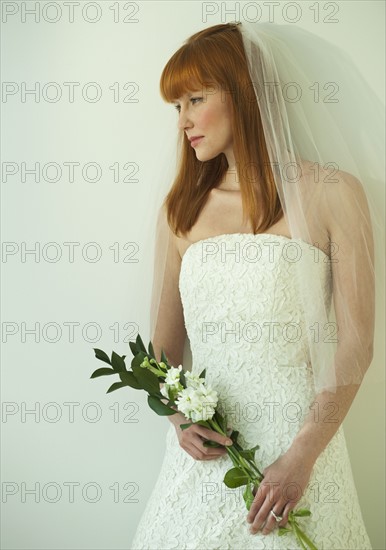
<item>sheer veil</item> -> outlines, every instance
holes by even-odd
[[[349,56],[340,48],[297,26],[271,23],[251,23],[242,21],[224,25],[224,32],[241,32],[251,82],[260,111],[272,173],[291,235],[288,244],[289,261],[296,262],[298,288],[305,321],[303,328],[307,333],[308,351],[316,391],[336,391],[337,385],[360,384],[374,357],[384,358],[385,250],[384,105],[366,82]],[[178,133],[174,127],[162,146],[162,168],[156,189],[146,210],[146,254],[153,254],[153,274],[151,286],[150,339],[154,338],[164,282],[164,276],[171,235],[162,202],[173,183],[181,141],[187,137]],[[331,303],[326,302],[324,284],[318,275],[319,262],[329,263],[333,296]],[[304,253],[304,245],[311,247],[312,253]]]

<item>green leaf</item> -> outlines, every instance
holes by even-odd
[[[239,452],[242,457],[247,459],[252,460],[254,459],[254,452],[250,450],[243,450],[245,449],[239,451]]]
[[[126,384],[122,382],[117,382],[113,384],[109,387],[109,388],[106,393],[109,393],[116,390],[126,386]]]
[[[142,387],[132,372],[121,372],[120,371],[119,376],[122,382],[124,382],[126,385],[131,387],[135,389],[143,389]]]
[[[240,432],[236,430],[233,430],[229,437],[232,439],[233,443],[237,443],[237,440]]]
[[[191,422],[187,424],[181,424],[180,427],[181,429],[185,429],[191,426],[191,425],[198,424],[203,426],[209,429],[211,429],[210,425],[207,421],[201,420],[195,422]]]
[[[183,424],[181,424],[178,426],[182,429],[180,430],[184,430],[193,425],[193,423],[187,423]]]
[[[107,368],[102,367],[104,368],[100,368],[94,371],[90,377],[90,378],[94,378],[106,375],[116,374],[116,373],[113,369],[109,368],[105,367]]]
[[[200,378],[205,378],[206,372],[206,368],[203,369],[203,370],[199,375]]]
[[[208,421],[203,420],[199,420],[194,423],[197,424],[198,424],[208,428],[209,429],[211,429],[211,427]]]
[[[177,411],[166,405],[159,399],[155,396],[149,395],[147,400],[149,405],[151,409],[159,415],[163,416],[172,415],[176,413]]]
[[[239,452],[241,456],[250,460],[254,460],[255,452],[258,448],[259,450],[259,445],[257,445],[250,449],[243,449],[239,451]]]
[[[144,367],[140,367],[141,364],[147,355],[147,354],[143,353],[145,352],[139,351],[132,360],[131,363],[131,368],[133,369],[134,366],[137,366],[141,368],[141,369]]]
[[[187,385],[186,380],[185,373],[184,375],[183,369],[182,369],[179,376],[180,382],[185,389]]]
[[[296,510],[293,512],[293,516],[300,517],[312,516],[310,510],[306,509],[298,509],[300,510]]]
[[[223,445],[217,442],[210,440],[206,440],[203,442],[203,446],[206,447],[213,447],[217,448],[218,447],[223,447]]]
[[[278,535],[281,536],[287,533],[291,533],[292,531],[290,529],[283,527],[280,526],[278,529]]]
[[[129,346],[134,356],[140,351],[137,346],[135,342],[131,341],[129,342]]]
[[[135,377],[139,383],[142,389],[146,391],[150,394],[158,394],[160,389],[160,385],[157,376],[149,370],[141,367],[135,364],[132,368]]]
[[[95,353],[95,357],[100,360],[105,362],[110,365],[111,365],[110,360],[107,354],[102,350],[97,348],[93,348]]]
[[[250,483],[247,483],[246,487],[243,493],[243,498],[246,504],[247,509],[249,512],[252,503],[254,499],[254,497]]]
[[[151,341],[149,341],[149,347],[148,345],[149,353],[150,354],[152,358],[156,359],[154,349]]]
[[[142,339],[138,333],[136,341],[138,348],[146,354],[147,354],[147,351],[143,343]]]
[[[240,486],[245,485],[249,480],[248,476],[239,468],[235,467],[226,472],[223,480],[226,485],[231,488],[236,488]]]
[[[163,350],[161,350],[161,361],[165,363],[166,364],[168,364],[168,359]]]
[[[121,356],[120,356],[116,353],[113,350],[111,358],[111,363],[113,367],[116,372],[123,372],[127,371],[125,363]]]

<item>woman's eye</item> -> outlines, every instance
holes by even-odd
[[[190,101],[196,103],[194,102],[199,101],[203,99],[200,97],[196,97],[198,98],[190,98]],[[178,113],[179,111],[180,113],[180,105],[174,105],[174,106]]]

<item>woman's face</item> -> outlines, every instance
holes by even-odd
[[[191,142],[191,146],[195,149],[197,159],[204,161],[214,158],[223,152],[226,156],[229,164],[232,164],[233,154],[233,138],[231,128],[231,103],[229,95],[225,93],[218,87],[202,87],[202,88],[189,91],[173,102],[179,114],[178,128],[184,131],[188,139],[194,137],[200,137],[201,139]]]

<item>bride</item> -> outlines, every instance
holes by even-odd
[[[219,24],[194,34],[170,59],[161,76],[161,93],[177,110],[181,144],[179,172],[160,210],[157,226],[156,264],[152,308],[152,340],[158,360],[163,349],[172,365],[182,364],[185,336],[189,337],[192,354],[192,372],[198,374],[206,367],[206,380],[218,392],[220,405],[227,416],[230,429],[238,430],[243,448],[259,444],[255,457],[265,476],[248,513],[240,492],[224,488],[223,477],[231,465],[225,447],[231,440],[197,424],[181,431],[186,418],[179,412],[169,417],[165,456],[160,473],[132,542],[132,549],[301,548],[293,536],[278,536],[278,528],[286,525],[291,509],[308,507],[311,512],[303,527],[318,549],[371,549],[371,545],[362,518],[342,425],[373,357],[375,291],[374,236],[368,199],[354,157],[346,150],[339,127],[325,106],[293,100],[300,85],[303,95],[312,76],[301,71],[296,53],[303,52],[310,35],[269,24],[243,24]],[[218,447],[203,446],[206,439],[222,444]],[[325,153],[335,151],[340,165]],[[291,90],[282,83],[296,83]],[[331,124],[323,133],[322,123]]]

